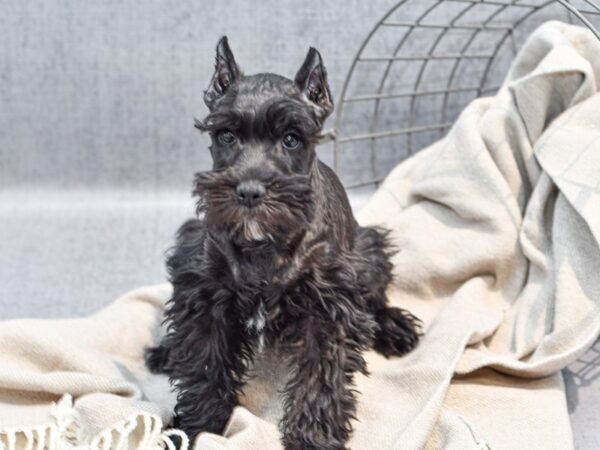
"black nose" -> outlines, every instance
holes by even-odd
[[[261,202],[264,197],[266,193],[265,186],[264,188],[263,184],[257,181],[252,180],[250,181],[244,181],[238,184],[236,188],[236,193],[238,202],[243,205],[248,207],[252,207],[257,205]]]

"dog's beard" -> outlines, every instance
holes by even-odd
[[[203,212],[207,227],[210,231],[224,233],[232,240],[240,243],[262,241],[282,242],[308,227],[313,218],[314,208],[313,193],[308,176],[285,176],[272,173],[257,171],[239,176],[232,168],[223,170],[196,173],[194,194],[199,197],[197,208],[199,214]],[[260,204],[251,208],[241,205],[237,202],[235,189],[240,182],[249,179],[256,179],[265,185],[266,195]]]

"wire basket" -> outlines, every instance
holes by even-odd
[[[530,33],[543,22],[554,19],[586,25],[600,40],[600,34],[594,26],[600,24],[600,7],[591,0],[402,0],[390,9],[369,33],[355,56],[346,78],[338,101],[333,146],[333,165],[347,189],[376,186],[398,162],[444,136],[463,108],[476,97],[494,94],[498,89],[517,51]]]

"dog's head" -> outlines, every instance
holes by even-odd
[[[310,225],[314,210],[314,197],[313,186],[317,164],[315,146],[324,121],[333,109],[325,68],[318,50],[311,48],[293,81],[278,75],[266,73],[246,77],[237,65],[226,37],[222,37],[217,47],[215,72],[203,97],[210,113],[203,121],[196,121],[196,128],[210,133],[213,170],[197,174],[195,180],[195,194],[199,196],[199,209],[204,212],[207,225],[212,231],[227,233],[231,239],[238,241],[257,241],[289,239]]]

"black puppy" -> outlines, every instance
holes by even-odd
[[[279,352],[289,365],[281,427],[285,449],[345,449],[357,405],[352,381],[355,371],[368,372],[361,352],[372,347],[386,356],[402,355],[417,345],[419,321],[407,311],[386,305],[386,288],[391,278],[390,251],[385,233],[378,229],[357,226],[346,195],[335,173],[316,158],[315,145],[324,122],[334,108],[320,54],[312,47],[293,81],[274,74],[242,75],[224,36],[217,45],[216,70],[204,98],[211,113],[195,127],[210,133],[213,170],[195,175],[195,193],[202,218],[186,222],[179,231],[177,243],[167,263],[174,291],[165,311],[168,331],[160,345],[146,353],[149,368],[168,374],[177,392],[176,425],[192,438],[202,431],[221,433],[236,404],[254,354],[264,349]]]

